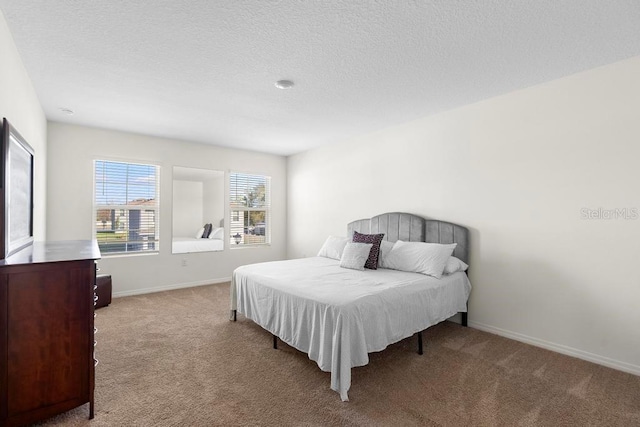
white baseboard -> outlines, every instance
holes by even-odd
[[[210,279],[208,280],[182,283],[156,287],[145,288],[126,291],[114,292],[112,296],[114,298],[137,295],[152,293],[171,290],[214,284],[228,282],[232,279],[229,277],[227,278]]]
[[[640,376],[640,366],[616,360],[610,358],[587,352],[563,345],[558,344],[510,331],[488,325],[482,323],[469,320],[468,324],[470,327],[532,345],[577,358],[618,370]]]

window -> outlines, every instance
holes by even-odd
[[[94,164],[95,181],[94,212],[95,235],[102,255],[129,253],[158,252],[158,215],[159,209],[158,198],[159,166],[150,165],[96,160]]]
[[[240,173],[230,173],[230,213],[231,217],[230,232],[230,242],[232,246],[266,244],[270,243],[270,177],[266,176]]]

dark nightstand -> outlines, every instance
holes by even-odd
[[[95,307],[96,309],[107,306],[111,303],[112,295],[112,281],[110,275],[96,275],[96,284],[97,288],[95,292],[98,297]]]

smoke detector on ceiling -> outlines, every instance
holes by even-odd
[[[279,89],[289,89],[294,86],[294,82],[290,80],[280,80],[276,82],[275,83],[275,87]]]

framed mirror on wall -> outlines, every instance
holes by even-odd
[[[33,202],[34,162],[34,150],[5,117],[3,123],[0,153],[1,157],[0,162],[0,221],[2,225],[0,235],[0,259],[4,259],[33,243]]]
[[[220,171],[187,167],[173,166],[173,201],[172,254],[200,252],[223,251],[225,242],[224,219],[225,206],[224,201],[224,172]]]

